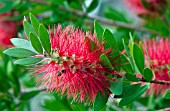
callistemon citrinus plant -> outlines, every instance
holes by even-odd
[[[131,54],[126,44],[124,44],[125,50],[126,48],[127,55],[123,54],[124,51],[119,52],[118,44],[112,33],[107,29],[104,30],[96,20],[94,23],[94,35],[90,32],[84,32],[81,30],[72,26],[68,26],[64,28],[60,25],[53,29],[48,31],[45,26],[36,19],[37,18],[30,13],[30,18],[31,24],[26,20],[24,20],[24,30],[28,40],[17,38],[10,39],[16,48],[10,48],[4,51],[5,54],[15,57],[20,58],[14,62],[15,64],[26,65],[34,65],[33,73],[39,77],[37,83],[42,87],[47,89],[47,91],[57,92],[59,94],[64,95],[68,98],[73,99],[74,101],[87,103],[89,104],[94,103],[94,111],[98,111],[104,107],[107,102],[110,93],[119,96],[117,97],[122,99],[119,103],[120,107],[130,103],[134,100],[139,97],[148,89],[149,85],[147,84],[130,84],[136,82],[149,82],[160,83],[160,81],[152,81],[152,72],[150,68],[144,66],[144,54],[141,48],[131,40],[131,44],[133,48],[133,57]],[[136,67],[145,79],[137,78],[133,75],[136,73]],[[127,54],[129,57],[128,59]]]
[[[62,29],[61,25],[58,25],[57,29],[54,30],[56,31],[51,31],[50,38],[51,39],[52,51],[51,56],[50,56],[47,64],[41,65],[41,68],[39,68],[35,71],[40,74],[44,73],[42,77],[39,79],[42,83],[42,85],[47,87],[51,91],[55,90],[58,92],[60,92],[65,95],[69,98],[72,97],[74,101],[75,100],[81,102],[93,102],[98,92],[102,92],[106,91],[109,87],[108,83],[107,78],[104,74],[104,68],[98,63],[101,62],[100,55],[103,53],[105,53],[104,48],[101,43],[97,41],[95,35],[93,35],[89,32],[82,32],[82,30],[76,29],[71,26],[67,26],[66,28]],[[93,41],[94,45],[93,49],[90,47]]]
[[[170,76],[168,75],[168,71],[169,69],[167,68],[170,63],[170,51],[169,49],[170,45],[170,41],[167,39],[154,39],[152,40],[145,40],[143,45],[145,52],[145,61],[147,62],[145,62],[147,66],[150,66],[153,70],[155,74],[155,77],[152,78],[156,80],[170,81]],[[156,84],[152,84],[152,85],[149,90],[150,93],[158,94],[161,93],[163,94],[169,87],[170,89],[170,86],[165,84],[164,85]]]
[[[0,14],[0,47],[6,47],[10,45],[11,45],[10,39],[14,37],[15,37],[17,30],[16,31],[16,26],[15,22],[14,22],[10,20],[5,20],[6,17],[10,17],[10,14],[8,13],[4,13],[6,14]]]
[[[126,5],[127,5],[129,9],[133,10],[135,13],[140,14],[152,14],[154,12],[159,13],[159,14],[164,12],[166,7],[166,4],[168,0],[124,0],[125,4]]]

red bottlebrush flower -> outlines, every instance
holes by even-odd
[[[56,31],[51,32],[51,37],[52,51],[50,62],[41,66],[43,67],[39,69],[35,72],[42,73],[43,73],[42,79],[41,77],[37,82],[41,82],[41,85],[46,87],[51,91],[56,91],[76,101],[81,102],[83,101],[88,103],[92,103],[94,100],[98,92],[102,92],[104,93],[108,89],[108,85],[107,78],[103,73],[104,73],[104,68],[98,63],[101,62],[100,57],[100,53],[105,53],[102,44],[98,42],[95,38],[95,36],[88,32],[87,33],[83,33],[82,31],[78,29],[74,29],[73,27],[69,26],[64,29],[59,25]],[[93,42],[94,44],[93,48],[90,47]]]
[[[143,1],[145,5],[145,6],[143,5],[142,0],[123,0],[125,1],[125,5],[126,5],[130,8],[128,9],[132,9],[135,13],[140,14],[150,14],[151,16],[152,12],[155,12],[160,14],[164,12],[165,12],[166,7],[167,3],[167,0],[145,0]]]
[[[11,45],[10,39],[14,37],[15,37],[17,30],[16,29],[16,25],[13,21],[5,20],[5,17],[9,17],[11,15],[8,13],[4,13],[6,14],[1,14],[0,17],[0,47],[6,47],[10,45]]]
[[[170,51],[169,49],[170,45],[170,41],[167,39],[162,39],[158,40],[156,39],[154,40],[148,40],[144,41],[143,47],[144,47],[146,65],[151,67],[154,71],[155,75],[154,79],[158,80],[169,81],[170,81],[170,76],[168,76],[168,70],[167,65],[170,65]],[[168,85],[152,84],[152,85],[149,91],[150,93],[154,93],[158,94],[161,93],[163,94],[169,87],[170,89],[170,86]],[[149,60],[148,61],[148,56],[151,59]]]

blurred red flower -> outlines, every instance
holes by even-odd
[[[14,37],[15,37],[16,33],[17,33],[16,26],[15,22],[14,22],[10,20],[5,20],[5,17],[10,17],[10,14],[8,13],[4,13],[6,14],[0,14],[0,47],[6,47],[10,45],[11,45],[10,39]]]
[[[36,70],[38,71],[35,72],[42,73],[43,73],[43,76],[37,81],[43,84],[40,85],[47,87],[49,91],[56,91],[76,101],[81,102],[92,103],[94,100],[98,92],[102,92],[104,95],[104,90],[105,92],[108,88],[107,76],[103,75],[104,71],[104,68],[98,63],[101,62],[100,58],[100,54],[105,52],[103,47],[101,43],[97,41],[95,35],[93,35],[89,32],[85,33],[78,29],[75,29],[71,26],[67,26],[66,28],[62,29],[61,25],[58,25],[58,27],[56,31],[52,31],[50,35],[51,36],[52,52],[52,56],[49,63],[42,65],[42,67]],[[91,45],[91,44],[93,43],[93,49]]]
[[[147,11],[144,7],[141,1],[142,0],[124,0],[125,4],[126,5],[127,5],[129,9],[131,9],[136,13],[138,14],[147,13]]]
[[[168,74],[168,70],[167,65],[170,65],[170,49],[169,51],[170,45],[170,41],[168,39],[164,39],[156,40],[158,39],[154,39],[152,40],[148,40],[144,41],[144,44],[143,44],[145,56],[146,65],[151,67],[154,71],[155,75],[154,79],[158,80],[169,81],[170,81],[170,76]],[[158,94],[161,93],[163,94],[169,87],[170,89],[170,86],[168,85],[152,84],[151,88],[150,88],[149,92]]]
[[[128,9],[132,9],[135,13],[140,14],[152,14],[153,12],[160,13],[158,14],[165,12],[166,7],[167,3],[167,0],[124,0],[125,4],[126,5],[130,8]]]

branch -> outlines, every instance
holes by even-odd
[[[153,80],[148,83],[151,83],[159,84],[166,85],[170,85],[170,81],[157,80]],[[149,82],[147,81],[146,80],[142,78],[139,78],[138,77],[139,81],[145,82]]]
[[[78,16],[84,17],[88,18],[92,20],[96,20],[100,22],[102,23],[100,24],[104,24],[109,26],[113,26],[125,28],[134,30],[147,33],[153,34],[161,36],[160,33],[157,32],[146,28],[143,28],[143,27],[131,24],[124,23],[120,22],[107,19],[102,17],[96,16],[92,16],[81,11],[76,10],[72,8],[66,9],[65,7],[61,6],[59,6],[60,10],[74,14]],[[47,2],[44,2],[40,3],[42,2],[37,2],[35,3],[39,3],[41,4],[50,6],[51,5]],[[36,1],[32,1],[30,2],[34,2]]]
[[[34,91],[46,91],[47,88],[43,88],[37,87],[39,88],[35,87],[34,88],[22,89],[21,93],[19,94],[21,95]]]
[[[92,20],[96,20],[102,23],[103,24],[111,26],[115,26],[119,27],[126,28],[142,32],[144,32],[157,35],[161,36],[160,35],[158,32],[145,28],[130,24],[120,22],[107,19],[102,17],[96,16],[92,16],[88,14],[86,14],[81,11],[76,10],[71,8],[67,9],[63,8],[65,7],[61,7],[59,8],[63,11],[66,11],[72,13],[76,15],[81,16],[88,18]]]
[[[152,83],[157,84],[166,85],[170,85],[170,81],[158,80],[153,80],[149,82],[150,81],[147,81],[143,78],[137,78],[139,81],[144,82]],[[126,79],[126,78],[120,75],[117,74],[113,75],[117,78],[121,78]]]

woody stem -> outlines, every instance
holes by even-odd
[[[65,7],[61,6],[59,6],[60,10],[65,11],[63,12],[68,12],[78,16],[87,18],[92,20],[96,20],[100,22],[102,23],[100,24],[104,24],[110,26],[120,27],[134,30],[141,32],[143,32],[152,34],[159,35],[160,37],[160,33],[146,28],[144,28],[140,26],[132,24],[125,23],[117,21],[115,21],[105,18],[97,16],[93,16],[85,13],[81,11],[73,9],[73,8],[66,9]],[[49,6],[51,5],[47,2],[38,2],[36,1],[38,3],[45,5],[49,5]],[[88,22],[90,21],[84,23],[92,24],[93,26],[93,22]],[[31,2],[35,2],[35,1],[31,0]]]
[[[170,85],[170,81],[159,80],[155,80],[157,79],[151,81],[147,81],[143,78],[137,78],[139,81],[144,82],[152,83],[156,84],[169,85]],[[114,75],[114,77],[118,78],[122,78],[126,79],[126,78],[120,75]]]

